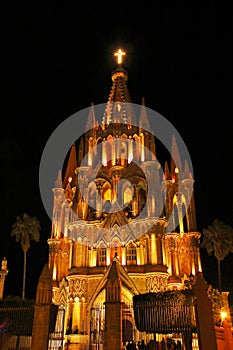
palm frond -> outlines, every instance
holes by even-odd
[[[35,217],[36,216],[32,217],[27,213],[23,213],[22,217],[18,216],[17,215],[15,223],[12,226],[11,237],[15,237],[15,242],[20,242],[22,250],[24,254],[24,259],[23,280],[23,288],[22,297],[24,300],[25,294],[25,288],[26,266],[26,256],[27,252],[30,247],[30,242],[31,240],[37,242],[39,242],[40,238],[40,232],[41,228],[39,220]]]

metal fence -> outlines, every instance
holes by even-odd
[[[32,331],[34,311],[34,305],[29,307],[4,307],[0,309],[0,349],[4,348],[8,350],[30,350],[31,345]]]
[[[63,349],[64,335],[64,324],[65,310],[63,309],[59,309],[57,313],[56,322],[55,327],[53,332],[49,334],[49,337],[48,350],[58,350]]]

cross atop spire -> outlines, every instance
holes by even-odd
[[[118,64],[122,64],[123,58],[124,55],[125,57],[126,53],[127,52],[122,51],[121,47],[119,50],[118,48],[118,51],[114,53],[114,56],[118,57],[117,58],[117,62]]]

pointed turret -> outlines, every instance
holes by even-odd
[[[62,173],[61,168],[58,172],[58,174],[57,178],[55,182],[55,187],[58,188],[62,188]]]
[[[187,160],[185,160],[184,171],[184,178],[188,178],[192,179],[193,177],[193,176],[189,168],[189,164],[188,164]]]
[[[174,179],[176,178],[178,173],[181,174],[183,173],[182,164],[179,152],[177,145],[177,144],[174,134],[172,138],[171,155],[172,159],[171,160],[171,170],[172,178]]]
[[[87,165],[88,165],[92,166],[94,161],[94,157],[96,149],[95,148],[94,152],[92,151],[95,147],[97,142],[96,139],[96,132],[98,128],[98,124],[95,117],[94,103],[92,103],[91,106],[87,119],[86,128],[85,139],[85,143],[86,147],[88,150],[88,158]]]
[[[149,121],[147,115],[146,107],[145,103],[145,99],[143,96],[141,105],[142,107],[141,106],[140,122],[139,120],[140,131],[147,130],[147,131],[150,130],[150,126]]]
[[[109,103],[114,102],[123,102],[123,103],[127,102],[131,102],[131,100],[126,82],[128,78],[128,74],[126,70],[123,69],[122,62],[123,61],[122,56],[126,56],[126,53],[120,49],[118,51],[113,54],[117,57],[117,67],[112,73],[112,79],[113,83],[109,98]]]
[[[97,127],[97,123],[95,115],[94,104],[95,103],[91,103],[91,105],[89,113],[87,119],[86,127],[85,129],[87,133],[90,130],[91,135],[94,136],[95,136],[95,131]]]
[[[122,56],[125,56],[126,53],[120,49],[113,55],[117,57],[117,67],[112,73],[112,85],[110,93],[104,115],[102,124],[104,125],[112,123],[119,123],[133,125],[133,112],[130,107],[131,99],[128,89],[127,83],[128,75],[127,71],[122,67]]]
[[[145,103],[145,99],[143,96],[142,100],[142,104],[140,116],[139,125],[139,132],[144,134],[144,141],[145,151],[144,149],[145,156],[145,160],[154,160],[156,159],[156,155],[155,136],[148,132],[151,130],[151,129],[147,114]]]
[[[72,187],[76,185],[76,178],[75,171],[77,167],[76,149],[75,145],[72,145],[70,152],[69,158],[67,164],[65,174],[63,183],[63,187],[66,188],[68,184],[69,182],[71,187]]]
[[[164,175],[162,176],[164,176],[164,180],[170,180],[170,172],[169,168],[168,163],[169,162],[165,161],[164,171]]]

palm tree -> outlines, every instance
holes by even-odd
[[[200,246],[206,249],[208,254],[210,255],[213,253],[215,258],[217,259],[218,267],[218,281],[219,291],[222,292],[221,271],[221,261],[231,252],[233,252],[233,228],[229,225],[226,224],[222,221],[218,219],[215,219],[212,224],[205,229],[203,229],[203,234],[204,236]]]
[[[25,291],[26,269],[26,258],[27,252],[30,247],[30,242],[31,240],[37,242],[39,242],[40,236],[40,223],[36,217],[31,217],[26,213],[24,213],[22,217],[18,216],[17,215],[16,221],[12,226],[11,237],[15,237],[15,242],[20,242],[22,250],[24,255],[23,276],[22,298],[23,299],[25,299]]]

